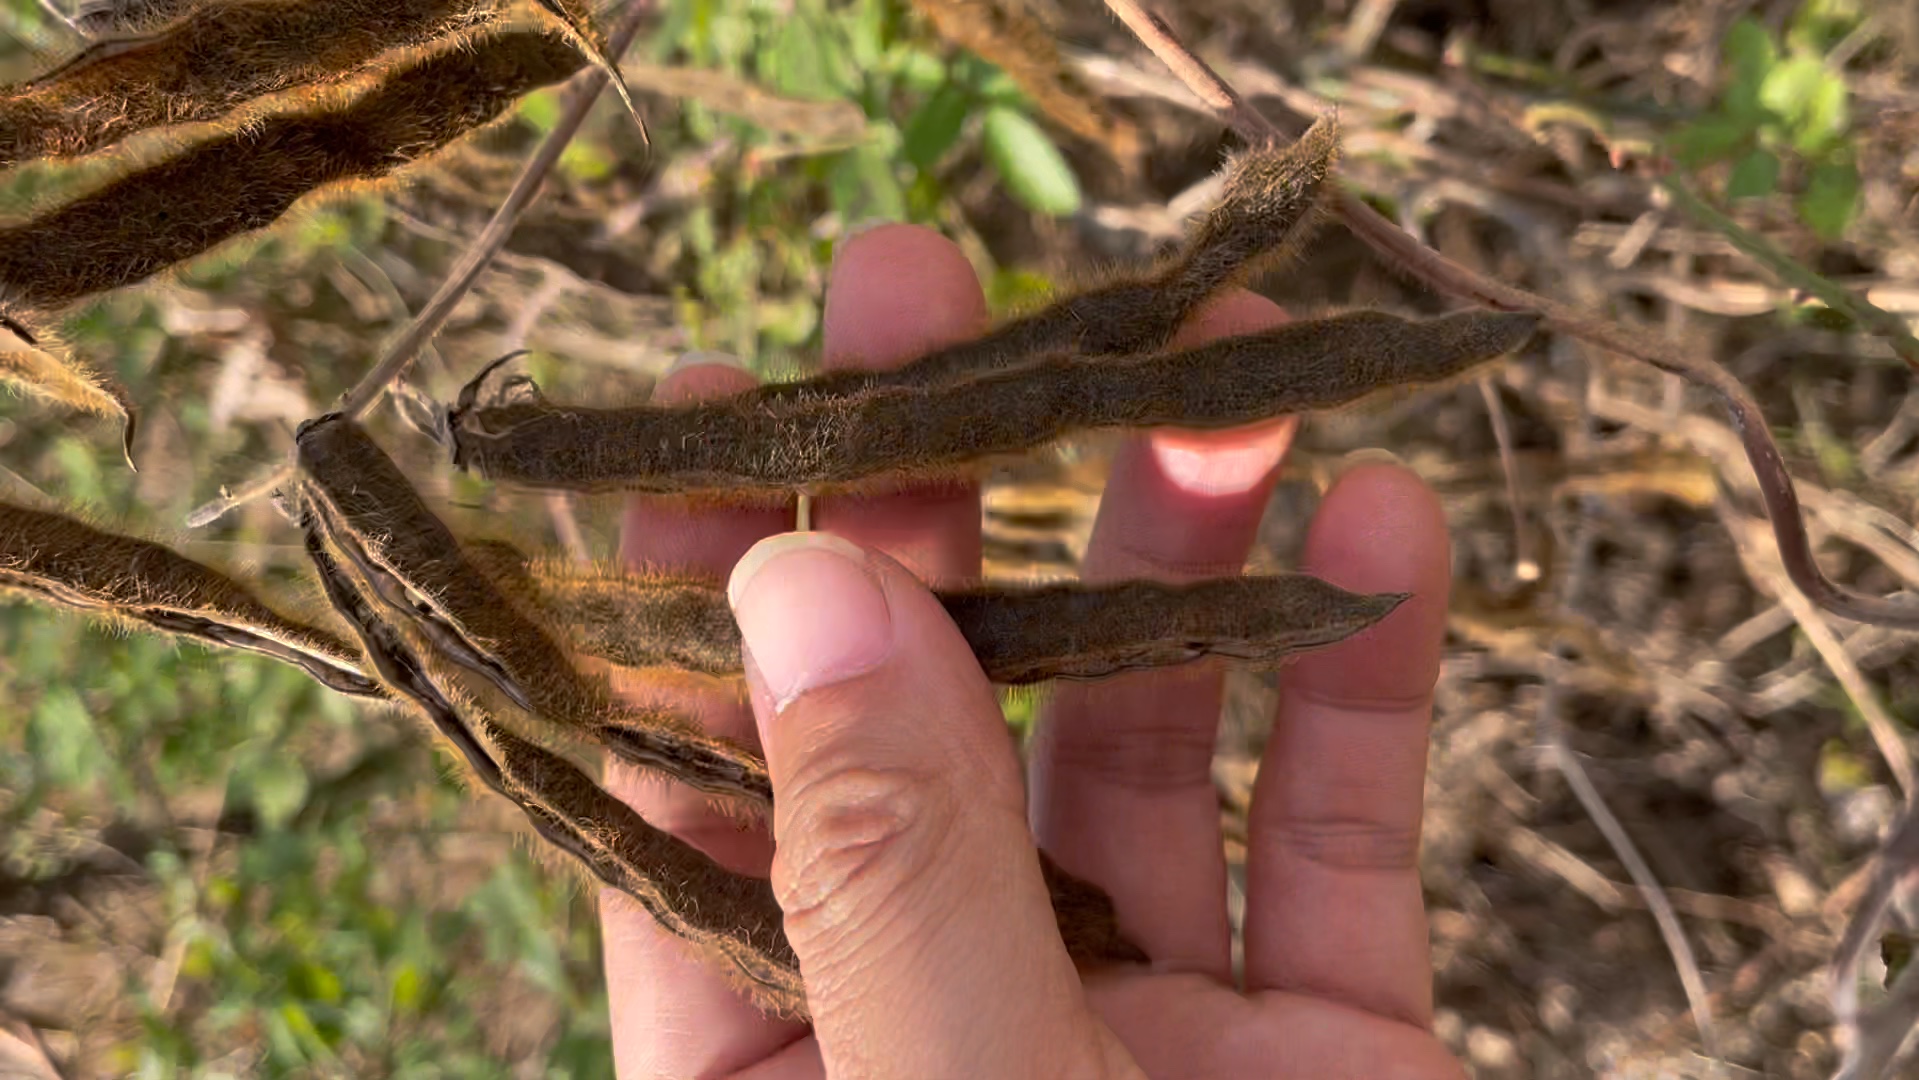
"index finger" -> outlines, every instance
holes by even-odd
[[[599,894],[612,1038],[618,1075],[630,1077],[713,1075],[735,1071],[803,1037],[806,1027],[769,1018],[738,992],[730,978],[666,931],[634,900],[608,888]],[[762,537],[792,528],[792,505],[720,506],[667,496],[633,496],[627,503],[621,541],[623,562],[636,572],[692,574],[723,582],[741,555]],[[737,820],[715,811],[706,797],[688,787],[670,784],[616,760],[607,761],[605,789],[640,811],[648,821],[696,845],[733,871],[765,875],[771,858],[771,840],[764,828],[741,830]],[[757,739],[751,715],[735,692],[640,683],[620,687],[629,697],[686,711],[711,733],[752,745]],[[653,400],[664,403],[722,396],[750,388],[756,380],[726,357],[687,355],[660,383]]]

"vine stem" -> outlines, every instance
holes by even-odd
[[[599,96],[611,81],[607,69],[589,65],[570,81],[556,124],[519,173],[505,198],[428,302],[341,400],[337,410],[354,419],[362,418],[440,330],[460,302],[506,244],[520,216],[538,195],[548,175],[582,126]],[[245,503],[281,488],[294,474],[295,467],[290,463],[194,510],[187,520],[188,528],[202,527]],[[632,0],[621,12],[609,32],[605,55],[617,58],[631,45],[652,7],[649,0]]]
[[[1690,357],[1678,346],[1637,328],[1588,314],[1570,306],[1487,277],[1444,257],[1384,218],[1350,191],[1340,190],[1330,202],[1339,220],[1379,256],[1435,290],[1497,310],[1539,312],[1548,328],[1680,376],[1719,395],[1753,469],[1788,578],[1814,604],[1846,619],[1904,629],[1919,629],[1919,605],[1860,594],[1834,583],[1818,567],[1791,477],[1759,406],[1733,374],[1711,359]],[[1106,0],[1107,6],[1161,62],[1241,137],[1253,142],[1285,140],[1285,134],[1183,44],[1164,21],[1136,0]]]
[[[438,331],[481,274],[504,246],[521,215],[539,193],[545,180],[587,118],[594,103],[611,80],[606,68],[588,67],[570,85],[557,122],[533,156],[525,164],[503,202],[428,303],[342,401],[339,409],[352,419],[359,419]],[[633,0],[622,12],[610,32],[606,55],[617,58],[630,46],[651,6],[646,0]]]

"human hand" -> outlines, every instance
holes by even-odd
[[[806,978],[814,1028],[768,1018],[622,896],[602,893],[614,1042],[620,1076],[957,1076],[1050,1075],[1455,1077],[1461,1070],[1429,1032],[1431,970],[1416,862],[1427,733],[1448,585],[1447,535],[1436,499],[1406,470],[1370,463],[1343,474],[1312,522],[1303,568],[1350,589],[1416,594],[1379,628],[1289,666],[1250,817],[1244,990],[1233,985],[1223,849],[1210,767],[1222,687],[1213,667],[1144,674],[1057,690],[1034,749],[1031,812],[997,704],[966,647],[922,584],[972,579],[980,563],[978,489],[955,485],[815,503],[815,526],[832,537],[783,537],[761,546],[732,575],[732,594],[747,645],[753,714],[723,696],[656,686],[638,692],[695,711],[713,732],[764,745],[776,789],[777,860],[765,832],[743,831],[688,789],[668,789],[612,765],[607,787],[735,870],[772,874]],[[1089,581],[1143,576],[1175,580],[1240,571],[1293,428],[1286,422],[1227,434],[1136,436],[1119,453],[1082,572]],[[825,318],[827,366],[890,365],[986,329],[985,305],[970,267],[951,244],[925,230],[893,225],[851,240],[835,265]],[[639,565],[724,573],[760,538],[793,528],[790,509],[690,507],[673,499],[635,498],[629,508],[624,554]],[[1151,967],[1078,974],[1062,949],[1033,845],[1035,836],[1065,867],[1111,892],[1124,930],[1154,958]],[[1261,329],[1282,319],[1272,304],[1240,292],[1197,316],[1181,343]],[[662,382],[662,400],[736,392],[752,383],[739,369],[692,362]]]

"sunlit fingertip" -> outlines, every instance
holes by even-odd
[[[663,379],[690,368],[709,366],[721,367],[744,370],[744,365],[739,358],[723,351],[711,350],[694,350],[686,353],[677,358],[662,375]]]
[[[1216,497],[1243,494],[1258,488],[1282,461],[1298,428],[1295,418],[1287,417],[1266,425],[1229,433],[1160,431],[1150,435],[1149,441],[1154,461],[1166,478],[1180,489],[1193,494]]]

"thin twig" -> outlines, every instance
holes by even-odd
[[[1823,613],[1791,588],[1778,588],[1778,599],[1788,610],[1864,720],[1875,743],[1906,800],[1911,801],[1919,794],[1919,774],[1915,773],[1914,759],[1898,724],[1886,710],[1855,659]],[[1731,507],[1722,507],[1721,517],[1728,527],[1740,556],[1754,581],[1777,580],[1760,551],[1746,534],[1746,525],[1735,518]]]
[[[1667,894],[1594,784],[1571,747],[1559,722],[1568,661],[1562,647],[1557,644],[1547,652],[1541,701],[1535,721],[1535,738],[1547,751],[1588,816],[1594,821],[1638,888],[1673,959],[1706,1056],[1714,1062],[1714,1074],[1720,1072],[1721,1061],[1710,998],[1694,952]],[[1561,607],[1572,614],[1593,570],[1596,532],[1581,515],[1575,522],[1571,539],[1569,565],[1561,593]],[[1594,417],[1589,408],[1580,409],[1580,445],[1590,445]]]
[[[1790,257],[1762,236],[1752,232],[1698,196],[1680,178],[1669,176],[1660,179],[1661,187],[1671,195],[1678,207],[1700,224],[1720,233],[1742,252],[1790,285],[1811,295],[1888,342],[1899,357],[1913,370],[1919,371],[1919,338],[1914,337],[1906,321],[1874,304]]]
[[[1872,1080],[1885,1075],[1919,1022],[1919,964],[1910,965],[1896,981],[1885,1003],[1870,1012],[1861,1013],[1858,988],[1865,960],[1885,920],[1901,893],[1910,891],[1919,877],[1919,808],[1909,807],[1875,860],[1866,893],[1847,928],[1829,971],[1831,999],[1844,1056],[1834,1080]]]
[[[610,82],[607,71],[592,65],[573,77],[556,123],[533,156],[526,162],[504,200],[426,305],[344,397],[338,409],[353,419],[361,418],[439,330],[510,237],[518,219],[541,190],[544,181],[586,119],[598,97]],[[188,518],[189,528],[208,524],[245,502],[280,488],[292,476],[293,466],[289,464],[233,493],[196,509]],[[606,56],[621,57],[637,34],[652,5],[646,0],[634,0],[622,12],[609,33]]]
[[[1345,226],[1390,264],[1439,291],[1498,310],[1539,312],[1548,328],[1682,376],[1717,393],[1730,414],[1757,479],[1788,576],[1816,605],[1851,620],[1919,630],[1919,606],[1852,592],[1826,578],[1814,559],[1792,480],[1758,404],[1732,374],[1712,360],[1691,358],[1678,346],[1635,327],[1590,316],[1570,306],[1485,277],[1444,257],[1380,216],[1350,191],[1339,191],[1331,207]],[[1284,138],[1284,134],[1182,44],[1161,19],[1145,10],[1137,0],[1107,0],[1108,6],[1141,41],[1236,132],[1253,143]]]
[[[1349,61],[1360,61],[1372,52],[1398,4],[1398,0],[1360,0],[1348,21],[1341,42],[1342,50]]]
[[[1558,675],[1566,660],[1555,650],[1546,668],[1547,676],[1536,722],[1536,736],[1566,780],[1583,809],[1596,824],[1634,882],[1672,957],[1699,1031],[1703,1052],[1717,1063],[1720,1057],[1709,995],[1695,955],[1671,903],[1657,879],[1571,749],[1558,722],[1564,682]]]
[[[1490,377],[1482,376],[1477,381],[1488,412],[1498,449],[1506,486],[1515,547],[1514,574],[1518,581],[1528,583],[1538,581],[1543,569],[1534,554],[1531,532],[1526,523],[1521,500],[1510,426],[1497,389]]]
[[[595,101],[610,81],[605,69],[591,66],[575,77],[554,127],[521,171],[515,183],[489,222],[421,312],[342,400],[340,410],[355,420],[364,415],[388,385],[436,333],[507,240],[522,213],[542,189],[544,181],[586,119]],[[607,54],[617,58],[630,45],[651,5],[637,0],[624,10],[609,35]]]

